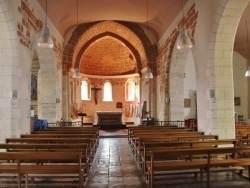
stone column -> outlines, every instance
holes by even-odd
[[[38,52],[40,67],[38,74],[38,117],[41,119],[45,119],[49,121],[47,122],[54,122],[58,121],[57,116],[57,111],[56,109],[57,105],[56,101],[57,95],[56,91],[57,85],[57,74],[56,63],[56,59],[52,50],[48,49],[38,49],[37,52]]]

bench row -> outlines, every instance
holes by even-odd
[[[0,152],[0,160],[6,160],[6,163],[2,163],[0,166],[2,173],[9,173],[11,172],[17,175],[18,179],[18,187],[21,187],[21,178],[25,176],[26,187],[28,187],[28,176],[35,177],[37,173],[39,175],[46,175],[47,177],[54,176],[58,174],[64,174],[79,178],[79,187],[83,187],[94,157],[99,143],[99,130],[96,128],[89,128],[81,127],[81,129],[72,127],[71,129],[55,129],[43,130],[30,134],[20,135],[21,138],[7,138],[5,143],[0,144],[0,150],[6,150],[6,152]],[[14,171],[10,171],[12,167]],[[8,163],[12,161],[15,163]]]
[[[198,149],[203,150],[212,149],[225,146],[230,147],[236,147],[237,143],[236,139],[219,140],[218,135],[205,135],[200,132],[194,132],[187,130],[182,132],[178,131],[174,131],[165,128],[160,131],[157,129],[151,128],[150,131],[146,130],[143,128],[140,129],[138,127],[136,131],[130,129],[131,135],[128,141],[132,150],[134,157],[139,167],[141,168],[150,187],[154,187],[155,183],[154,181],[156,176],[162,175],[185,173],[193,173],[196,177],[199,173],[202,179],[203,175],[204,169],[198,167],[194,165],[189,167],[187,161],[192,161],[197,159],[197,162],[207,156],[202,154],[200,156],[196,155],[186,155],[186,157],[180,156],[174,156],[169,157],[164,155],[169,151],[173,150],[173,156],[176,150],[176,152],[188,150]],[[224,165],[226,166],[221,165],[221,168],[211,169],[214,170],[239,170],[240,174],[243,171],[244,167],[234,165],[232,166]],[[162,151],[163,152],[159,152],[156,156],[152,155],[155,151]],[[169,168],[164,166],[165,161]],[[209,187],[209,178],[206,185]],[[223,159],[227,159],[228,155],[223,157]],[[165,134],[170,134],[166,136],[162,136]],[[205,160],[202,164],[205,165]],[[154,165],[158,166],[156,169]],[[214,159],[217,159],[214,155]],[[173,165],[173,168],[170,166]]]

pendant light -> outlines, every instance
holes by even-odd
[[[184,26],[184,15],[183,4],[183,0],[182,1],[182,11],[183,15],[182,24],[182,28],[180,32],[180,34],[177,41],[177,49],[180,50],[185,49],[189,49],[193,47],[192,41],[191,40],[189,36],[188,35],[187,31]]]
[[[51,48],[49,49],[53,48],[54,44],[53,45],[53,41],[50,36],[49,29],[47,27],[47,0],[46,1],[46,14],[45,23],[45,27],[42,33],[37,42],[37,46],[41,48]]]
[[[147,71],[145,75],[145,78],[153,78],[153,75],[150,67],[148,65],[147,70]],[[148,0],[147,1],[147,35],[149,39],[149,34],[148,21]],[[151,58],[151,55],[150,56]]]
[[[73,78],[76,78],[77,79],[81,77],[80,75],[79,68],[75,67],[77,68],[74,68]],[[77,28],[78,26],[78,0],[76,0],[77,2],[77,11],[76,9],[77,17]],[[78,37],[78,31],[76,34],[76,37]]]
[[[246,24],[247,38],[247,44],[248,50],[247,63],[248,69],[245,74],[245,77],[250,77],[250,68],[249,55],[249,45],[248,32],[247,20],[246,19]]]
[[[148,66],[147,71],[145,75],[145,78],[153,78],[153,73],[152,75],[151,67],[150,69]]]

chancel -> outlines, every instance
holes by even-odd
[[[210,187],[250,187],[250,181],[240,177],[248,175],[250,180],[250,149],[249,142],[250,126],[250,79],[244,76],[248,66],[250,71],[250,44],[248,39],[250,27],[250,0],[108,0],[60,0],[0,0],[0,151],[0,187],[24,187],[23,182],[28,187],[122,187],[180,187],[184,188],[207,187],[205,183],[211,181]],[[46,163],[54,159],[38,162],[39,158],[52,155],[57,149],[60,154],[58,164]],[[38,157],[31,160],[19,158],[23,153],[19,149]],[[218,153],[227,142],[232,152]],[[183,159],[187,156],[196,155],[198,150],[205,153],[199,153],[199,157],[192,157],[192,161]],[[167,152],[157,154],[159,146],[165,148]],[[247,152],[236,150],[242,146],[249,147]],[[80,153],[64,160],[60,157],[68,157],[76,151]],[[3,161],[5,155],[18,158]],[[197,150],[191,154],[181,150]],[[23,167],[14,166],[18,160]],[[10,150],[5,147],[21,147]],[[38,149],[45,155],[37,155]],[[77,162],[76,166],[67,161]],[[179,152],[169,152],[170,148]],[[36,123],[35,118],[43,121]],[[137,172],[131,173],[131,168]],[[144,176],[139,179],[138,174]]]

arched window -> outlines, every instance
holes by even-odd
[[[137,81],[135,84],[135,95],[137,100],[139,101],[140,99],[140,81]]]
[[[132,80],[128,80],[125,85],[125,100],[128,101],[134,101],[135,99],[135,82]]]
[[[112,86],[111,82],[110,81],[106,81],[104,84],[103,91],[103,101],[113,101]]]
[[[89,81],[85,79],[86,80],[82,80],[81,85],[81,99],[84,100],[90,100],[90,82]]]

